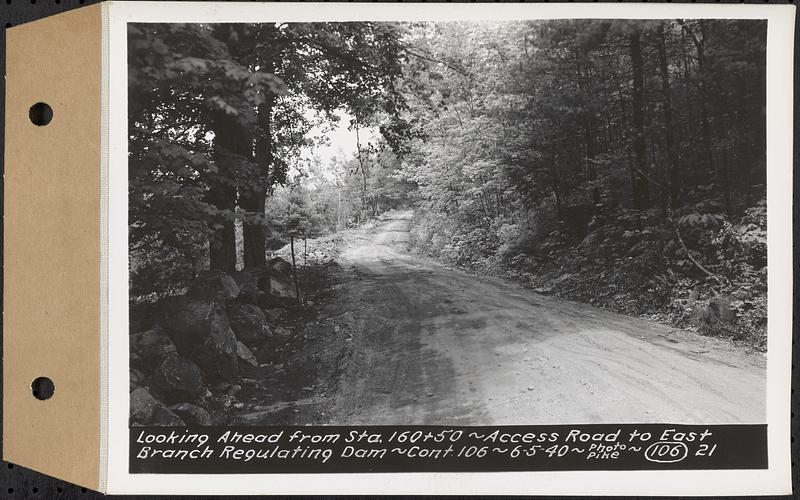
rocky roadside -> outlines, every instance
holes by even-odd
[[[184,295],[168,297],[156,303],[133,304],[131,308],[130,343],[130,423],[135,426],[280,425],[324,423],[332,401],[331,394],[338,389],[339,375],[352,352],[350,340],[352,318],[329,304],[337,289],[343,271],[335,261],[322,255],[303,269],[301,296],[296,295],[290,263],[279,257],[272,259],[266,268],[248,269],[229,274],[219,271],[208,271],[197,276]]]

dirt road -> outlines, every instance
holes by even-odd
[[[765,421],[765,355],[746,353],[722,340],[700,336],[641,319],[623,316],[592,307],[538,294],[505,280],[478,276],[448,268],[407,250],[411,212],[393,212],[373,231],[351,241],[341,260],[354,276],[342,289],[355,323],[352,336],[354,353],[332,410],[331,424],[461,424],[466,425],[631,422],[708,423],[755,423]]]

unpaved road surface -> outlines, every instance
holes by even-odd
[[[765,355],[745,352],[725,341],[678,330],[646,320],[619,315],[586,305],[540,295],[505,280],[468,274],[407,251],[411,212],[392,212],[374,230],[350,240],[341,260],[352,277],[342,284],[340,298],[353,319],[353,356],[344,374],[329,417],[332,424],[362,425],[399,424],[505,425],[518,424],[659,422],[670,423],[759,423],[765,421]]]

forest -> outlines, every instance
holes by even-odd
[[[265,267],[284,248],[297,295],[302,296],[296,270],[315,242],[366,223],[391,209],[413,209],[411,244],[413,250],[453,266],[511,279],[534,290],[733,339],[762,350],[766,340],[766,22],[749,20],[566,20],[509,22],[379,23],[129,24],[129,229],[131,307],[184,293],[198,274],[209,270],[229,273]],[[329,144],[332,129],[346,129],[355,139],[355,147],[330,158],[313,154],[316,148]]]

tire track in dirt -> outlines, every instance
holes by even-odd
[[[350,270],[337,300],[357,318],[353,327],[353,358],[341,381],[331,423],[356,424],[460,424],[464,425],[629,422],[713,423],[753,423],[765,421],[766,357],[759,353],[747,353],[725,341],[675,329],[642,319],[627,317],[586,305],[541,295],[501,279],[467,274],[406,251],[411,212],[391,213],[374,233],[352,242],[341,257]]]

